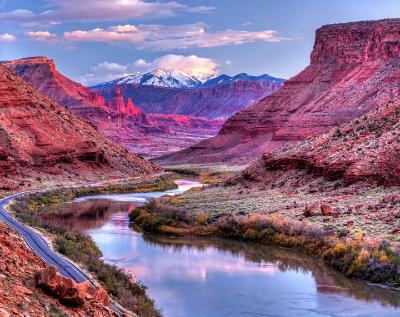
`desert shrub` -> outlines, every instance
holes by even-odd
[[[204,236],[208,235],[267,243],[281,246],[301,249],[307,253],[321,257],[334,268],[351,278],[362,278],[373,282],[386,283],[392,285],[400,285],[400,249],[395,243],[384,240],[372,239],[362,232],[357,232],[350,236],[347,232],[337,232],[335,228],[321,228],[305,222],[296,221],[279,215],[272,215],[268,216],[255,213],[251,214],[225,215],[217,218],[207,217],[207,224],[201,212],[197,214],[189,212],[185,213],[174,207],[168,206],[167,201],[153,201],[148,203],[143,207],[138,224],[146,231],[160,232],[174,235],[193,234]]]

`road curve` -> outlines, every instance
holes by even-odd
[[[95,289],[95,285],[89,277],[77,266],[52,250],[42,236],[10,215],[4,208],[15,198],[24,195],[24,192],[6,197],[0,200],[0,219],[17,231],[24,239],[28,245],[43,261],[49,265],[52,265],[56,267],[61,275],[65,277],[70,278],[79,283],[86,281],[89,281]],[[119,315],[123,315],[123,310],[115,304],[112,305],[114,311]]]

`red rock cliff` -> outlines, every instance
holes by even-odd
[[[297,75],[287,81],[280,90],[268,96],[256,104],[232,116],[223,126],[218,136],[204,141],[187,149],[162,158],[168,160],[198,162],[238,161],[248,162],[257,158],[263,153],[320,133],[363,114],[400,93],[400,19],[349,23],[323,26],[317,32],[310,65]]]
[[[104,137],[91,125],[83,121],[55,102],[42,94],[10,71],[4,66],[0,64],[0,89],[1,93],[0,106],[0,190],[14,189],[21,184],[28,184],[47,179],[59,182],[78,177],[100,178],[107,176],[145,175],[159,170],[156,166],[128,152],[118,145]]]
[[[40,91],[45,91],[47,95],[61,104],[73,110],[79,111],[79,108],[98,106],[102,107],[105,106],[105,100],[101,95],[67,78],[57,71],[54,61],[45,57],[31,57],[12,61],[4,62],[5,65]]]

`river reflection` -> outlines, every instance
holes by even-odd
[[[194,316],[212,317],[217,316],[356,316],[400,316],[400,294],[346,279],[326,267],[322,262],[290,250],[275,248],[263,245],[220,239],[199,239],[173,238],[149,234],[143,234],[129,228],[128,214],[138,203],[101,200],[89,200],[69,204],[59,205],[41,216],[46,222],[75,228],[90,235],[102,250],[105,260],[129,271],[148,288],[148,292],[167,317]]]

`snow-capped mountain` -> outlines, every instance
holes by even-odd
[[[107,82],[91,87],[95,89],[102,89],[111,88],[117,85],[124,84],[138,84],[146,86],[154,86],[170,88],[196,88],[209,87],[220,84],[225,84],[242,80],[243,81],[260,81],[268,83],[276,83],[280,84],[284,82],[284,79],[272,77],[266,74],[258,76],[253,76],[243,73],[233,76],[231,76],[224,74],[218,76],[212,75],[195,76],[179,70],[173,69],[156,69],[145,73],[139,73],[130,75]]]
[[[268,83],[282,83],[286,80],[280,78],[276,78],[271,76],[267,74],[264,74],[259,76],[255,76],[249,75],[246,73],[241,73],[234,76],[231,76],[224,74],[211,78],[205,82],[204,82],[202,86],[205,87],[209,87],[220,84],[225,84],[242,80],[243,81],[262,81]]]
[[[161,87],[178,88],[195,88],[201,86],[203,83],[202,79],[189,74],[179,70],[171,69],[157,69],[144,73],[139,73],[130,75],[108,82],[103,83],[96,86],[98,88],[105,88],[114,86],[120,84],[131,84],[131,83],[143,85],[157,86]]]

